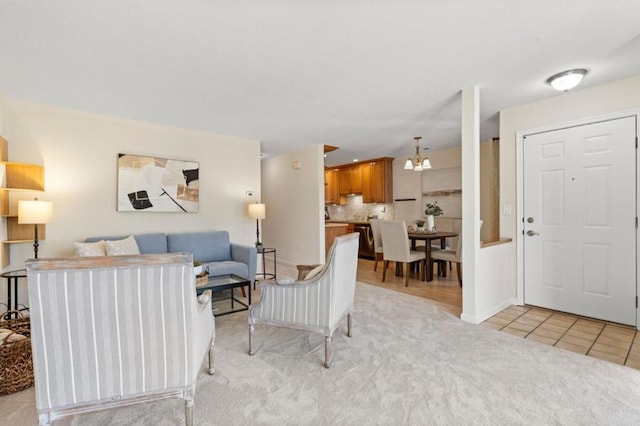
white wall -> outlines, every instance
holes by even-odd
[[[286,154],[262,161],[262,201],[266,206],[266,219],[262,221],[262,239],[265,247],[276,247],[278,261],[291,264],[308,264],[325,263],[324,244],[324,168],[323,145],[314,145],[300,151]],[[293,168],[294,162],[299,162],[300,168]]]
[[[479,197],[480,193],[479,172],[480,163],[479,134],[480,130],[479,117],[480,94],[477,85],[462,89],[461,96],[462,101],[461,116],[462,167],[462,233],[460,237],[462,241],[462,258],[463,302],[461,318],[466,321],[477,323],[477,314],[481,311],[480,298],[488,284],[479,279],[479,272],[482,268],[478,261],[479,253],[479,220],[480,208]],[[478,218],[477,222],[472,218]]]
[[[5,105],[5,99],[4,95],[0,92],[0,134],[4,134],[3,129],[4,129],[4,125]]]
[[[394,201],[395,220],[404,220],[408,226],[417,219],[422,217],[424,209],[422,205],[422,172],[416,172],[412,170],[403,170],[406,158],[401,157],[394,159],[392,164],[393,182],[393,199],[414,199],[414,201]]]
[[[517,175],[516,136],[517,131],[527,130],[605,115],[628,110],[640,107],[640,75],[626,79],[585,89],[560,94],[544,100],[503,110],[500,114],[500,202],[501,208],[500,231],[501,237],[509,237],[515,239],[502,254],[502,262],[495,267],[503,269],[501,275],[506,282],[497,282],[492,290],[513,298],[517,298],[516,289],[517,272],[516,265],[517,258],[516,241],[518,237],[517,193],[516,180]],[[511,207],[512,215],[504,215],[505,206]]]
[[[423,192],[447,189],[461,189],[462,146],[437,150],[427,152],[433,168],[419,173],[412,170],[403,170],[405,158],[400,158],[394,161],[394,198],[416,198],[417,202],[395,202],[396,207],[401,210],[395,214],[397,219],[405,220],[408,224],[419,218],[423,218],[426,203],[437,201],[444,211],[443,217],[461,218],[462,214],[462,195],[458,194],[438,196],[423,196]],[[491,198],[490,193],[491,189],[490,180],[492,174],[490,152],[492,141],[488,140],[480,143],[480,199],[481,207],[480,218],[484,220],[485,224],[481,230],[481,240],[488,241],[491,233],[489,216],[491,212],[488,205]]]
[[[512,216],[501,216],[501,236],[515,238],[517,229],[515,210],[516,204],[516,132],[556,124],[628,110],[640,106],[640,75],[630,78],[590,88],[559,94],[546,100],[502,110],[500,114],[500,156],[501,160],[500,181],[500,197],[502,207],[506,204],[512,205]]]
[[[72,256],[74,241],[83,241],[86,237],[102,235],[123,235],[147,232],[176,232],[220,229],[229,231],[232,241],[250,245],[254,243],[255,223],[247,217],[246,206],[251,200],[244,195],[247,190],[255,191],[258,200],[260,195],[260,150],[259,141],[219,135],[105,116],[5,98],[4,137],[9,141],[9,160],[43,165],[45,169],[45,192],[24,194],[28,199],[35,195],[54,204],[53,222],[46,227],[46,239],[40,245],[40,257]],[[176,213],[116,212],[117,156],[118,152],[160,157],[199,161],[200,175],[199,213]],[[12,244],[10,269],[24,268],[24,261],[33,256],[32,244]]]

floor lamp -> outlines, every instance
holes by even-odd
[[[53,207],[51,202],[41,201],[35,199],[31,201],[20,200],[18,203],[18,224],[30,224],[34,225],[34,257],[38,259],[38,248],[39,244],[38,239],[38,225],[50,223],[51,221]]]
[[[257,203],[253,204],[249,204],[248,209],[248,214],[250,219],[256,219],[256,246],[259,250],[262,246],[262,244],[260,241],[259,220],[265,219],[265,204]]]

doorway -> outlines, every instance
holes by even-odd
[[[523,213],[523,283],[525,304],[626,324],[636,325],[636,141],[637,117],[631,116],[525,135],[523,139],[523,169],[522,173]]]

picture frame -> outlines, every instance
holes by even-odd
[[[117,212],[168,212],[189,213],[198,212],[199,206],[199,162],[183,160],[119,153],[117,163]]]

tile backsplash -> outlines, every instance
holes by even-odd
[[[331,205],[327,206],[331,220],[339,220],[352,221],[367,220],[368,217],[377,215],[378,219],[384,219],[388,220],[394,218],[394,207],[393,203],[384,204],[364,203],[363,204],[361,195],[356,195],[352,196],[347,196],[347,205]]]

